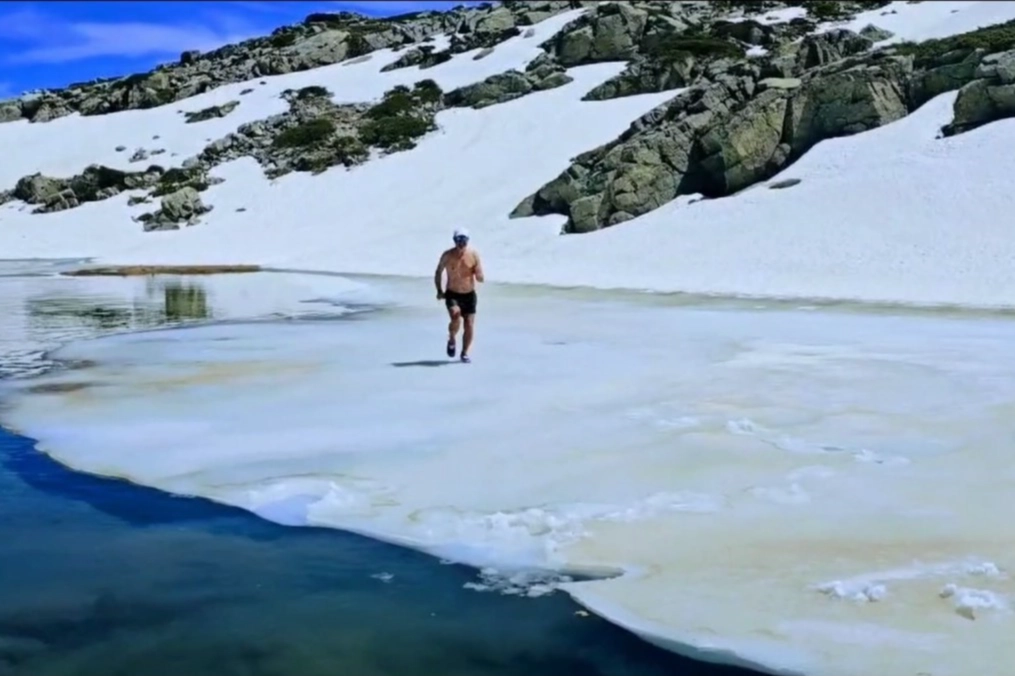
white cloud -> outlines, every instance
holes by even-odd
[[[290,12],[283,3],[247,1],[231,3],[229,11],[211,10],[206,6],[200,9],[200,20],[194,17],[184,22],[158,23],[149,21],[95,22],[88,21],[68,22],[56,15],[44,12],[46,5],[0,14],[0,42],[17,44],[17,48],[5,50],[4,61],[9,64],[59,64],[100,57],[126,58],[175,56],[186,50],[209,50],[270,32],[281,20],[272,23],[268,16]],[[459,4],[475,4],[450,0],[420,2],[379,0],[371,1],[345,1],[333,0],[320,3],[321,12],[346,10],[365,13],[389,15],[432,9],[448,9]],[[181,4],[181,8],[199,7],[199,3]]]
[[[0,16],[0,41],[18,44],[18,49],[6,49],[5,62],[12,64],[57,64],[98,57],[132,57],[176,55],[188,49],[208,50],[265,33],[263,26],[257,28],[236,14],[204,13],[204,22],[159,23],[140,21],[112,22],[69,22],[34,9],[25,9]]]

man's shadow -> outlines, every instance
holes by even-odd
[[[438,367],[456,363],[455,361],[449,360],[435,360],[423,360],[400,362],[392,362],[390,366],[399,367]]]

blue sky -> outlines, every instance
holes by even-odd
[[[477,4],[463,1],[397,1],[349,2],[324,0],[281,2],[236,0],[179,2],[159,1],[75,1],[37,2],[10,0],[0,2],[0,99],[38,88],[55,88],[95,78],[130,74],[145,71],[160,63],[175,60],[182,51],[190,49],[206,50],[248,38],[267,34],[280,25],[297,22],[312,12],[355,11],[374,16],[384,16],[428,9],[447,9],[460,4]]]

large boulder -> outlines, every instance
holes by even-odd
[[[649,20],[649,12],[627,3],[604,3],[575,20],[541,46],[566,67],[606,61],[627,60],[636,54]]]
[[[80,174],[67,178],[48,177],[38,173],[23,177],[17,183],[12,192],[12,197],[37,206],[35,213],[53,212],[73,208],[83,203],[103,200],[118,194],[126,190],[145,189],[155,185],[162,174],[162,169],[156,166],[137,172],[127,172],[100,165],[89,165]]]
[[[808,74],[802,79],[761,79],[758,68],[744,63],[706,83],[694,87],[642,117],[617,141],[579,156],[567,170],[519,204],[512,216],[557,213],[568,215],[565,232],[584,232],[619,223],[653,210],[682,194],[701,193],[710,196],[729,195],[775,174],[821,140],[871,129],[907,115],[905,82],[911,70],[911,61],[903,57],[873,56],[866,60],[844,60]]]
[[[947,136],[958,134],[997,120],[1015,117],[1015,50],[985,56],[975,70],[976,79],[963,86],[959,91],[954,104],[954,117],[952,122],[944,127],[942,131]]]

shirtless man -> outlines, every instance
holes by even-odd
[[[444,300],[450,317],[448,329],[447,353],[448,357],[454,357],[456,349],[456,337],[463,318],[464,320],[463,346],[460,359],[464,362],[469,362],[470,358],[468,354],[472,344],[477,302],[475,283],[484,281],[484,275],[479,255],[474,249],[468,247],[469,233],[463,229],[457,229],[453,234],[454,247],[443,252],[439,260],[434,278],[438,300]],[[447,275],[447,289],[442,291],[442,276],[446,269]]]

